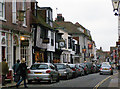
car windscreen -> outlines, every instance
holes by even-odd
[[[48,69],[48,65],[46,64],[36,64],[32,65],[30,69],[32,70],[43,69]]]
[[[67,67],[63,64],[55,64],[58,70],[59,69],[65,69]]]

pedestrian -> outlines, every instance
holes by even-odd
[[[17,63],[13,65],[12,69],[13,68],[13,71],[14,71],[14,81],[17,82],[20,80],[20,70],[17,71],[17,70],[20,64],[20,60],[18,58]],[[16,71],[17,71],[17,72]],[[16,74],[15,74],[16,73]]]
[[[16,85],[17,89],[18,88],[20,84],[24,79],[24,87],[27,88],[28,88],[26,84],[27,72],[27,67],[25,62],[25,58],[24,57],[21,61],[21,62],[17,70],[16,71],[16,72],[20,71],[20,74],[21,78]]]
[[[8,75],[9,70],[8,63],[7,63],[5,58],[3,58],[2,61],[2,83],[3,87],[5,84],[5,80],[7,73]]]

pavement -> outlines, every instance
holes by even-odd
[[[118,87],[120,89],[120,70],[118,70],[117,73],[112,76],[111,79],[110,83],[108,87]]]
[[[120,69],[119,72],[118,70],[116,74],[115,72],[115,74],[111,76],[111,80],[108,87],[115,87],[120,89]],[[10,82],[8,83],[4,86],[1,86],[0,84],[0,88],[11,88],[16,86],[16,84],[13,80],[10,84]],[[23,85],[23,82],[20,84]]]

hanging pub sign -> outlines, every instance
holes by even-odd
[[[82,53],[86,53],[86,49],[84,47],[82,50]]]
[[[29,46],[29,40],[21,40],[21,46]]]
[[[42,42],[43,43],[49,43],[49,38],[44,38]]]
[[[118,42],[116,42],[117,47],[119,44],[120,46],[120,41]]]
[[[92,49],[93,48],[92,44],[88,44],[88,49]]]

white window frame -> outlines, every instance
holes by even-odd
[[[16,0],[13,0],[12,3],[12,23],[16,23]]]
[[[0,4],[2,7],[1,11],[0,12],[1,14],[2,12],[2,16],[0,16],[0,20],[5,20],[5,1],[4,0],[0,0]],[[1,8],[1,7],[0,6],[0,8]]]
[[[23,26],[26,27],[27,27],[26,23],[27,25],[26,20],[26,0],[23,0],[23,4],[22,2],[23,8],[21,9],[25,11],[24,16]]]

